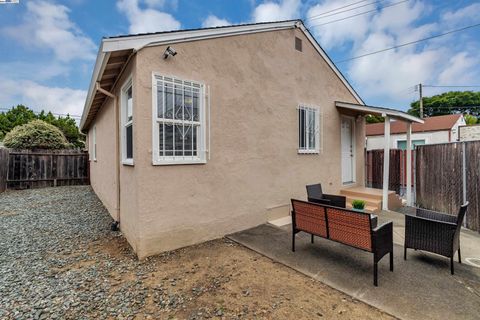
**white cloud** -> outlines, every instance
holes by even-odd
[[[65,6],[59,5],[44,1],[38,1],[34,2],[26,2],[27,11],[23,23],[18,26],[4,28],[1,32],[29,47],[33,46],[38,48],[52,50],[59,61],[67,62],[75,59],[90,60],[95,59],[95,53],[96,47],[92,40],[83,34],[74,23],[70,20],[69,16],[70,10]]]
[[[117,6],[120,11],[125,14],[130,23],[129,30],[130,33],[143,33],[173,30],[179,29],[181,25],[179,21],[174,18],[171,14],[157,10],[151,7],[141,8],[138,0],[121,0],[117,2]],[[148,1],[147,5],[159,5],[161,1]]]
[[[231,25],[232,23],[225,19],[222,19],[214,15],[210,15],[202,22],[202,26],[203,28],[214,27]]]
[[[144,1],[148,7],[155,8],[160,8],[162,9],[166,7],[170,7],[173,9],[177,9],[178,5],[178,0],[144,0]]]
[[[456,11],[448,11],[442,15],[442,20],[446,22],[450,26],[459,24],[460,23],[464,25],[468,23],[477,19],[480,11],[480,3],[475,3],[468,6],[461,8]]]
[[[471,10],[479,11],[473,5],[453,12],[448,12],[435,21],[428,19],[425,23],[418,22],[434,12],[434,7],[419,0],[400,4],[390,8],[381,8],[383,4],[376,4],[327,17],[330,14],[318,15],[351,3],[351,0],[327,0],[308,8],[306,16],[316,18],[309,21],[309,26],[323,47],[338,52],[348,52],[343,59],[399,45],[430,36],[445,29],[447,20],[452,25],[456,20],[466,19],[472,16]],[[478,76],[474,61],[479,59],[467,54],[466,41],[461,48],[452,45],[456,40],[453,35],[452,38],[446,37],[415,45],[402,47],[371,56],[350,61],[341,66],[361,95],[369,100],[382,101],[405,106],[411,97],[407,95],[406,89],[420,83],[442,83],[455,84],[459,82],[470,83]],[[376,12],[365,14],[349,19],[321,26],[316,25],[354,15],[376,8]]]
[[[254,8],[253,15],[253,22],[264,22],[285,20],[294,19],[298,18],[301,4],[301,0],[281,0],[280,2],[266,1]]]
[[[475,67],[477,66],[480,56],[475,57],[471,57],[467,52],[460,52],[455,55],[449,60],[446,68],[439,73],[438,80],[439,84],[446,85],[454,85],[456,84],[461,85],[470,84],[474,82],[476,71]]]
[[[38,112],[43,109],[60,114],[81,115],[87,94],[86,90],[78,90],[65,87],[51,87],[43,85],[33,81],[27,80],[14,81],[10,79],[0,79],[0,101],[2,101],[2,107],[10,107],[19,104],[23,104]]]

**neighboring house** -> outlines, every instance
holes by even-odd
[[[80,126],[88,134],[92,187],[114,219],[118,222],[123,233],[140,258],[160,252],[201,242],[264,223],[270,218],[289,214],[290,198],[306,198],[305,185],[321,182],[326,192],[336,193],[345,185],[364,185],[364,115],[369,112],[386,112],[372,107],[367,107],[300,21],[288,21],[113,37],[102,39]],[[390,110],[392,116],[412,117],[401,112]]]
[[[442,143],[457,141],[458,137],[458,130],[459,126],[465,125],[465,120],[462,114],[455,114],[451,115],[446,115],[424,118],[424,123],[414,123],[412,126],[412,146],[418,145]],[[366,124],[366,134],[367,138],[366,145],[367,150],[380,149],[384,148],[384,123]],[[391,121],[391,127],[390,148],[406,149],[406,123],[399,121]]]
[[[459,126],[458,130],[459,134],[459,136],[458,140],[461,141],[473,141],[480,140],[480,124],[476,124],[474,125],[468,125]]]

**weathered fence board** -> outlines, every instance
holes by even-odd
[[[2,148],[0,148],[0,192],[1,192],[5,191],[7,186],[6,184],[7,180],[8,168],[8,149]]]
[[[47,150],[43,151],[15,150],[9,150],[6,184],[6,188],[12,189],[38,188],[51,186],[74,185],[89,184],[89,170],[88,153],[75,150]]]
[[[460,206],[463,202],[463,156],[464,156],[462,144],[465,144],[466,176],[466,191],[465,199],[470,202],[466,217],[466,225],[469,229],[480,231],[480,189],[479,185],[480,177],[480,141],[466,142],[417,146],[416,153],[416,201],[418,206],[451,214],[456,215]]]
[[[384,150],[378,149],[380,150],[370,150],[366,152],[366,159],[365,163],[366,167],[366,187],[379,188],[379,189],[383,188],[383,172]],[[393,190],[400,195],[403,185],[403,170],[402,166],[403,162],[403,151],[398,149],[390,149],[389,178],[389,190]]]

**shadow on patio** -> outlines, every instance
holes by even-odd
[[[310,244],[310,235],[303,233],[297,234],[296,253],[291,252],[291,225],[280,228],[270,225],[264,225],[231,235],[229,238],[249,248],[371,305],[402,319],[478,319],[480,315],[480,268],[468,264],[468,258],[480,258],[480,235],[469,230],[461,229],[462,265],[455,261],[455,276],[450,275],[449,259],[426,252],[409,250],[407,261],[403,261],[404,216],[400,213],[382,211],[379,215],[379,224],[389,220],[394,222],[394,272],[389,271],[388,255],[379,262],[379,286],[374,288],[372,281],[373,255],[351,247],[317,237],[314,244]]]

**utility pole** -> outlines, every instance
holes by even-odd
[[[423,107],[423,98],[422,89],[422,85],[421,82],[418,86],[419,96],[419,111],[420,117],[422,120],[424,116]]]

